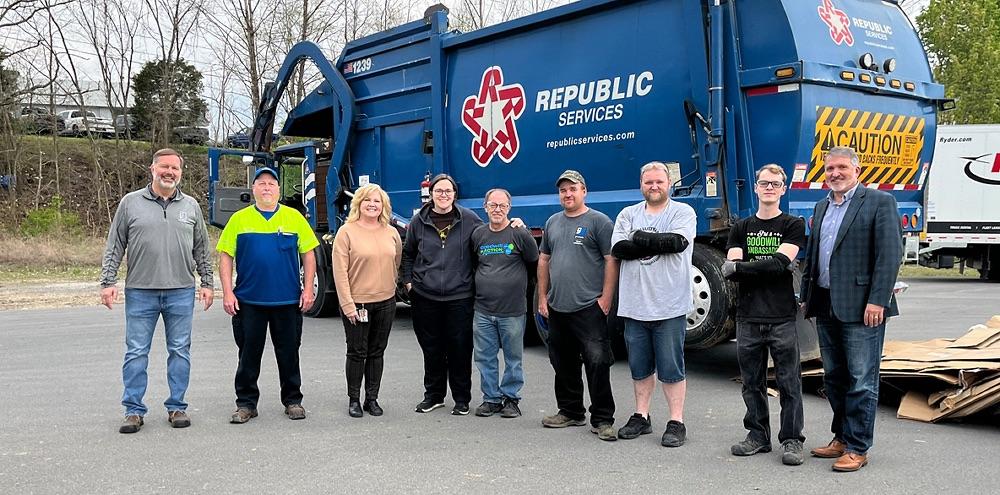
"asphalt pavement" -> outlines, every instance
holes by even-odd
[[[237,356],[229,319],[219,305],[196,315],[192,351],[192,380],[187,395],[193,425],[186,429],[170,429],[162,403],[166,396],[163,332],[158,328],[150,358],[146,424],[136,435],[119,434],[124,315],[121,306],[1,312],[0,319],[0,492],[5,494],[222,493],[476,493],[671,493],[986,493],[996,484],[996,463],[1000,456],[1000,428],[994,424],[928,424],[896,419],[894,406],[880,406],[870,464],[857,473],[831,473],[831,460],[809,458],[797,468],[781,465],[779,450],[742,459],[729,455],[729,447],[745,435],[734,343],[688,354],[687,444],[675,450],[659,446],[667,415],[665,400],[658,391],[652,413],[654,433],[631,441],[601,442],[586,428],[542,429],[540,418],[555,411],[551,370],[543,348],[529,348],[525,354],[526,384],[521,405],[524,417],[513,419],[450,416],[450,406],[425,415],[412,412],[421,395],[422,359],[405,307],[400,310],[390,338],[380,400],[386,415],[356,419],[347,417],[343,329],[339,319],[306,319],[301,354],[306,421],[288,421],[279,402],[277,372],[269,346],[262,367],[260,416],[241,426],[227,423],[234,406],[233,379]],[[907,280],[911,289],[900,298],[901,316],[890,321],[887,339],[911,340],[956,336],[1000,311],[1000,285],[971,280]],[[808,393],[804,400],[806,448],[829,442],[830,411],[824,399]],[[620,426],[633,411],[631,383],[626,362],[611,368]],[[778,400],[772,399],[772,427],[777,430]],[[474,372],[473,396],[478,398],[478,375]]]

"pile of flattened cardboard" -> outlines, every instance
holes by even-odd
[[[963,336],[957,339],[938,339],[922,342],[887,341],[884,346],[881,368],[882,380],[906,391],[897,412],[897,417],[927,422],[934,422],[960,418],[1000,407],[1000,315],[993,317],[983,325],[974,326]],[[919,381],[921,387],[907,388],[907,381],[919,382],[912,378],[933,378],[929,382],[925,380]]]
[[[938,339],[917,342],[903,341],[885,341],[880,371],[883,388],[887,385],[904,392],[896,417],[926,422],[936,422],[961,418],[983,412],[1000,413],[1000,315],[993,317],[983,325],[975,325],[963,336],[957,339]],[[823,373],[821,362],[803,362],[803,377],[820,377]]]

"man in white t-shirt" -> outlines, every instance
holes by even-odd
[[[662,446],[675,447],[683,446],[686,436],[683,414],[686,386],[683,348],[686,329],[686,315],[692,308],[692,292],[690,271],[696,225],[695,211],[686,204],[670,200],[670,176],[666,166],[660,162],[649,162],[640,170],[640,187],[645,201],[625,208],[617,216],[612,237],[612,254],[620,260],[620,271],[618,315],[625,320],[625,338],[629,353],[629,365],[634,383],[636,411],[618,433],[619,438],[630,439],[652,432],[649,410],[655,385],[654,372],[661,383],[669,408],[670,417],[661,440]]]

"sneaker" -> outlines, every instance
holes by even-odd
[[[504,402],[503,407],[500,412],[501,418],[515,418],[521,416],[521,410],[520,412],[518,401],[513,399],[507,398]]]
[[[611,423],[601,423],[601,424],[591,427],[591,432],[597,434],[599,439],[606,441],[616,441],[618,437],[617,436],[616,432]]]
[[[489,417],[501,411],[504,407],[502,403],[484,402],[476,408],[475,413],[476,416],[485,417]]]
[[[542,423],[544,427],[553,428],[562,428],[572,426],[585,426],[587,422],[583,419],[575,419],[567,417],[561,413],[554,414],[556,415],[547,416],[542,419]]]
[[[786,465],[800,465],[804,463],[803,448],[803,443],[795,438],[782,443],[783,447],[782,462]]]
[[[757,440],[748,434],[744,440],[736,444],[731,447],[731,454],[735,456],[751,456],[758,453],[765,452],[771,452],[772,448],[770,443]]]
[[[123,434],[128,434],[138,432],[141,428],[143,424],[143,417],[140,415],[133,415],[135,414],[125,416],[119,429],[119,432]]]
[[[231,418],[230,423],[235,424],[242,424],[247,422],[258,415],[257,410],[244,407],[240,407],[232,414]]]
[[[300,420],[306,418],[306,412],[304,408],[301,404],[288,404],[285,409],[285,414],[292,420]]]
[[[469,404],[467,403],[456,403],[452,410],[451,414],[461,416],[468,415],[470,411]]]
[[[190,426],[191,424],[190,418],[187,416],[185,411],[181,410],[177,410],[173,411],[168,411],[168,421],[173,428],[185,428]]]
[[[652,433],[651,420],[638,413],[636,413],[631,416],[626,424],[617,431],[618,438],[625,439],[633,439],[639,436]]]
[[[439,408],[445,407],[444,401],[436,400],[425,399],[416,405],[415,412],[420,413],[427,413]]]
[[[382,416],[384,412],[383,410],[375,399],[365,400],[363,407],[363,410],[368,412],[372,416]]]
[[[685,443],[686,437],[686,426],[681,422],[672,420],[667,423],[665,431],[661,439],[661,445],[665,447],[680,447]]]

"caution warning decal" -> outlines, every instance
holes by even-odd
[[[849,146],[858,153],[862,169],[860,180],[866,184],[911,184],[919,171],[919,162],[924,143],[925,118],[823,106],[817,106],[817,115],[814,146],[806,182],[822,182],[826,179],[823,170],[825,153],[834,146]]]

